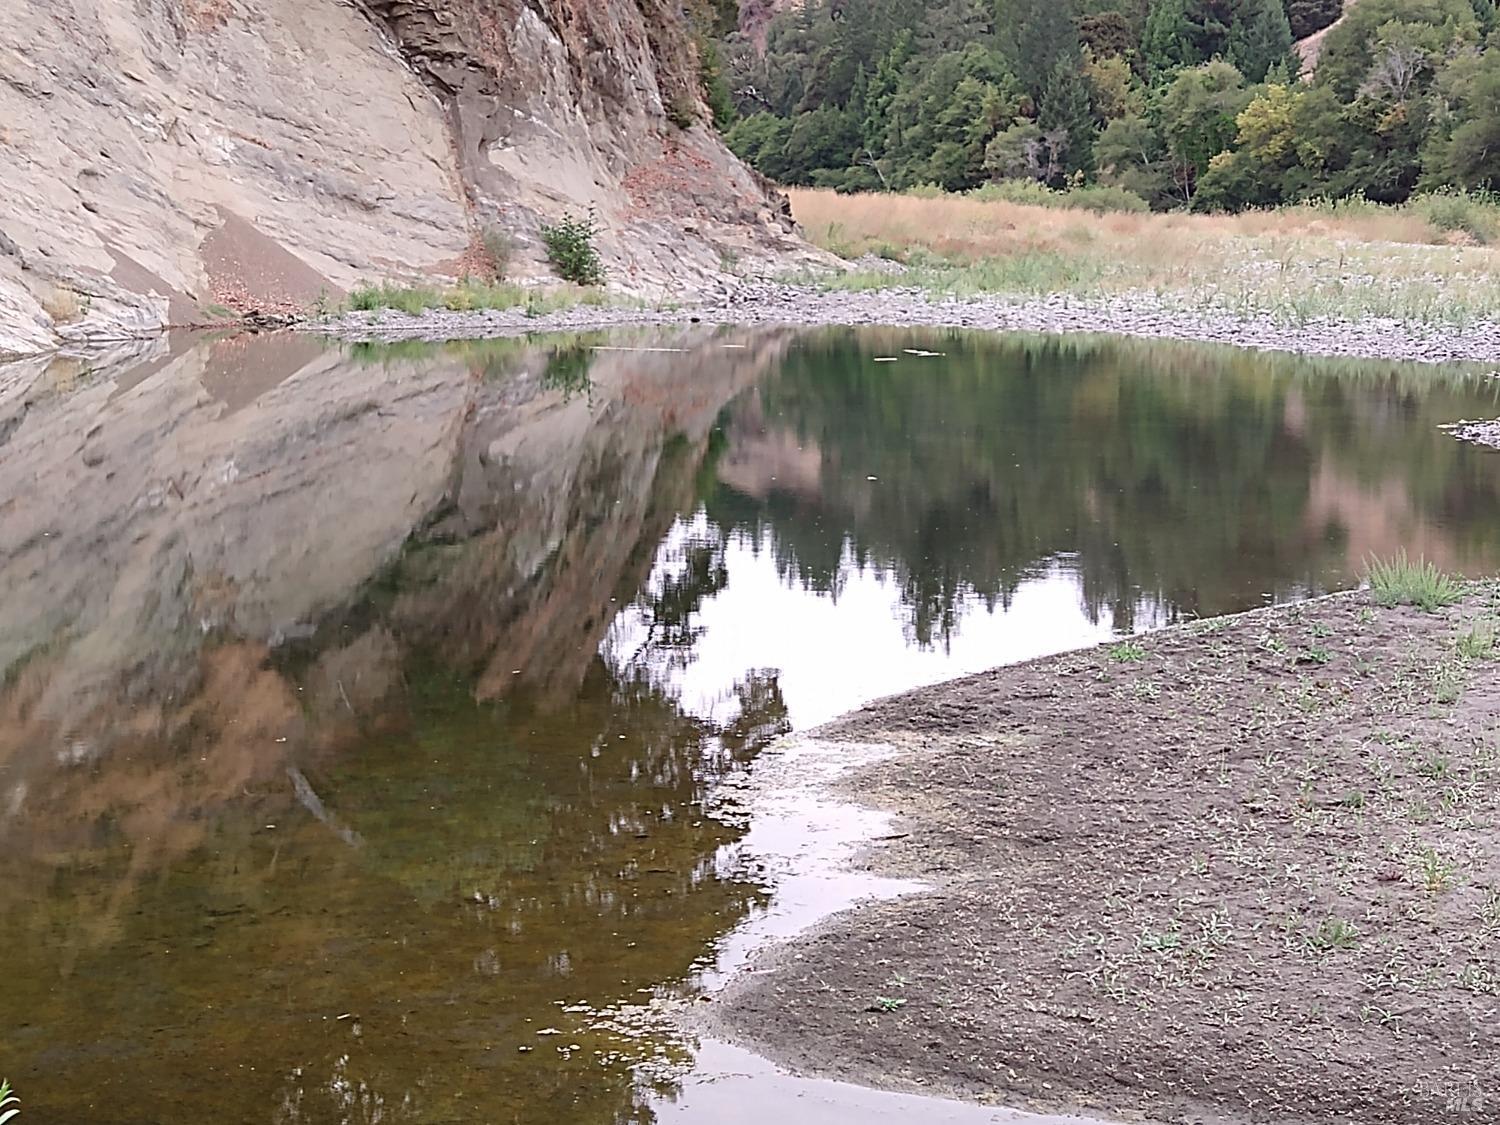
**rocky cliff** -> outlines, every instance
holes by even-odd
[[[614,286],[646,295],[691,290],[720,275],[726,260],[765,261],[796,246],[783,200],[732,157],[704,123],[693,36],[681,4],[663,0],[13,0],[0,34],[0,354],[42,351],[65,341],[135,334],[235,310],[285,308],[334,299],[360,279],[453,276],[484,267],[496,241],[512,246],[509,273],[523,278],[547,273],[536,231],[540,223],[593,208],[604,226],[601,244]]]

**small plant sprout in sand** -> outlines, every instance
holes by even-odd
[[[1419,559],[1411,561],[1404,550],[1390,560],[1371,559],[1367,565],[1366,579],[1378,604],[1388,608],[1403,604],[1416,606],[1428,612],[1453,604],[1462,597],[1463,585],[1459,580],[1440,571],[1435,564]]]
[[[1437,894],[1447,890],[1451,884],[1456,865],[1450,860],[1441,855],[1434,847],[1424,845],[1417,849],[1414,857],[1416,869],[1423,885],[1430,893]]]
[[[1322,922],[1309,939],[1310,946],[1318,953],[1325,953],[1352,948],[1357,943],[1359,935],[1357,929],[1350,923],[1340,918],[1329,918]]]
[[[1469,661],[1489,659],[1495,655],[1497,635],[1495,623],[1491,620],[1480,620],[1458,635],[1455,642],[1456,652],[1460,658]]]
[[[19,1116],[19,1099],[14,1095],[7,1080],[0,1080],[0,1125],[4,1125]]]
[[[1479,917],[1482,924],[1487,930],[1500,930],[1500,889],[1492,888],[1485,888],[1484,897],[1479,908]]]
[[[1143,647],[1136,642],[1127,640],[1114,644],[1108,648],[1109,656],[1114,660],[1121,662],[1138,662],[1144,659],[1145,651]]]

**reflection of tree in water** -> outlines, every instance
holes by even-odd
[[[1471,386],[1424,372],[1425,385],[1409,387],[1390,370],[1129,341],[994,338],[961,333],[946,334],[934,347],[947,357],[877,365],[868,361],[878,342],[836,330],[806,339],[788,358],[780,374],[726,410],[723,424],[730,444],[755,438],[765,443],[820,451],[821,471],[815,489],[804,483],[758,496],[722,484],[705,492],[709,521],[724,535],[746,534],[789,579],[816,591],[838,591],[839,576],[847,566],[872,564],[895,575],[916,644],[947,642],[968,599],[1007,606],[1021,583],[1060,556],[1078,573],[1086,611],[1096,619],[1107,611],[1118,628],[1130,628],[1140,606],[1159,607],[1167,615],[1217,613],[1258,605],[1263,590],[1316,589],[1358,561],[1344,558],[1348,528],[1309,525],[1311,483],[1320,466],[1351,466],[1356,480],[1399,480],[1415,505],[1413,517],[1443,521],[1461,512],[1463,535],[1478,551],[1494,552],[1500,520],[1476,520],[1476,512],[1500,515],[1495,483],[1477,468],[1474,455],[1436,433],[1435,424],[1472,408]],[[1292,425],[1289,395],[1297,394],[1312,422]],[[795,437],[766,443],[767,428],[789,431]],[[1378,424],[1394,410],[1399,426]]]
[[[725,563],[725,540],[715,530],[706,536],[695,536],[683,545],[676,558],[661,560],[635,601],[644,619],[646,635],[630,662],[636,662],[650,655],[653,663],[680,666],[691,660],[692,648],[704,631],[694,618],[705,601],[722,591],[728,583],[728,572]]]
[[[575,394],[588,393],[591,387],[590,371],[595,354],[593,346],[586,338],[554,349],[551,354],[542,373],[541,382],[546,389],[561,392],[565,400]]]
[[[1241,606],[1266,582],[1314,584],[1355,524],[1333,503],[1339,529],[1308,524],[1310,490],[1398,482],[1418,516],[1437,518],[1467,550],[1492,552],[1500,532],[1495,485],[1480,456],[1436,435],[1431,423],[1471,412],[1468,396],[1382,377],[1279,374],[1283,360],[1122,345],[1020,344],[953,335],[944,361],[869,365],[870,342],[830,333],[811,338],[755,402],[730,409],[717,451],[701,435],[668,439],[652,411],[596,423],[575,396],[570,425],[521,465],[508,460],[506,412],[476,410],[451,503],[389,573],[273,666],[243,637],[201,654],[198,684],[121,704],[104,740],[38,773],[0,851],[0,932],[11,1002],[27,1025],[0,1028],[0,1057],[22,1069],[33,1108],[49,1120],[83,1120],[104,1095],[148,1120],[226,1120],[260,1105],[279,1121],[646,1122],[644,1091],[626,1067],[654,1046],[597,1025],[592,1013],[687,972],[706,944],[753,908],[760,892],[717,873],[716,858],[735,830],[701,815],[704,790],[788,726],[775,676],[747,672],[716,721],[686,713],[657,672],[689,658],[704,603],[725,591],[728,537],[742,535],[774,552],[783,576],[835,597],[850,566],[875,565],[899,581],[914,640],[946,641],[970,597],[1001,605],[1046,560],[1071,551],[1089,608],[1125,624],[1142,601],[1207,612]],[[795,487],[716,486],[716,461],[750,424],[790,432],[780,447]],[[511,371],[518,344],[469,352],[491,406],[532,393]],[[599,641],[625,601],[640,609],[649,641],[643,660],[600,658]],[[647,582],[657,544],[705,496],[706,531]],[[564,354],[543,380],[558,390],[588,391],[584,352]],[[43,653],[17,679],[42,678],[54,653]]]

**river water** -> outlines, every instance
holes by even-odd
[[[1364,559],[1406,547],[1461,572],[1500,566],[1500,482],[1493,454],[1452,441],[1439,424],[1500,412],[1499,384],[1483,372],[1325,361],[1103,338],[1013,338],[942,332],[693,329],[560,339],[353,347],[297,336],[167,338],[101,357],[0,367],[0,1070],[23,1094],[26,1120],[83,1123],[481,1122],[538,1125],[720,1120],[734,1106],[695,1091],[694,1044],[662,1013],[714,980],[776,908],[779,880],[743,819],[718,811],[767,745],[882,694],[1179,620],[1297,599],[1355,583]],[[807,1120],[916,1120],[896,1104]]]

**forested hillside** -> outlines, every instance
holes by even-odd
[[[1338,0],[809,0],[790,6],[752,36],[733,29],[726,2],[704,50],[710,104],[733,149],[767,176],[785,184],[856,190],[907,190],[925,184],[960,192],[995,181],[1029,181],[1057,188],[1110,184],[1119,205],[1220,210],[1330,196],[1400,202],[1418,190],[1500,188],[1500,47],[1491,47],[1496,0],[1361,0],[1342,13]],[[1305,74],[1294,41],[1328,27],[1314,73]]]

